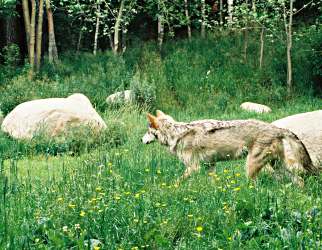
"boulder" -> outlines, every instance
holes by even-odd
[[[241,108],[244,110],[259,113],[268,113],[272,111],[271,108],[265,105],[260,104],[251,102],[245,102],[241,104],[240,107]]]
[[[321,165],[322,161],[322,110],[312,112],[302,113],[290,116],[284,118],[273,122],[275,126],[288,129],[298,136],[298,137],[303,143],[307,149],[310,156],[315,166]]]
[[[134,94],[132,90],[127,90],[123,91],[117,92],[107,97],[106,102],[109,104],[113,104],[128,103],[132,102],[132,101],[134,98]]]
[[[69,128],[81,127],[91,128],[94,132],[98,132],[101,130],[106,128],[106,124],[93,107],[89,100],[85,95],[76,93],[66,98],[56,98],[40,99],[26,102],[19,105],[10,112],[5,118],[0,128],[5,132],[9,133],[13,137],[19,139],[30,139],[40,132],[44,133],[49,136],[55,136],[68,131]]]

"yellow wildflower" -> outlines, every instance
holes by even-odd
[[[222,172],[227,173],[230,171],[228,169],[223,169],[225,170]]]
[[[94,245],[93,250],[100,250],[100,247],[99,246],[95,246]]]
[[[62,202],[63,200],[62,196],[61,198],[60,196],[57,200],[58,202]]]
[[[159,168],[157,171],[157,174],[161,174],[161,170]]]
[[[67,206],[70,208],[75,208],[76,206],[76,205],[71,203]]]
[[[237,191],[235,192],[240,191],[241,188],[240,187],[236,187],[235,189],[234,187],[234,191]]]
[[[80,214],[81,217],[84,217],[86,213],[83,211],[81,211]]]
[[[95,190],[97,191],[95,192],[101,192],[102,190],[102,188],[101,187],[97,187]]]
[[[194,216],[191,214],[186,215],[189,217],[187,218],[192,218]]]
[[[107,166],[108,165],[110,167],[113,165],[112,162],[108,162]]]
[[[200,233],[201,232],[203,231],[203,227],[201,226],[197,226],[196,229],[196,231]]]

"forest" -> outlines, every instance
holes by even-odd
[[[0,0],[0,249],[261,249],[320,249],[322,245],[322,174],[296,176],[285,164],[308,170],[301,162],[307,156],[310,167],[322,170],[322,0]],[[284,136],[291,132],[293,140],[305,149],[286,158],[288,145],[282,139],[283,159],[272,160],[274,172],[260,171],[255,181],[249,178],[250,146],[232,158],[230,154],[216,160],[215,171],[208,171],[209,163],[201,161],[199,170],[182,180],[189,166],[168,142],[161,142],[157,120],[170,116],[168,122],[189,127],[209,119],[222,125],[225,121],[258,120]],[[260,148],[264,151],[267,140],[265,132],[259,133]],[[235,137],[228,137],[227,144],[234,147]],[[274,144],[267,153],[274,155]],[[192,135],[197,136],[199,130],[195,130]],[[145,142],[148,135],[152,141]],[[206,150],[202,145],[197,150]]]

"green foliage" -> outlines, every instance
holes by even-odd
[[[156,108],[156,94],[155,85],[152,84],[148,82],[145,76],[140,76],[139,72],[137,72],[133,77],[131,81],[131,90],[133,91],[134,97],[134,101],[139,105],[144,107],[155,108]]]

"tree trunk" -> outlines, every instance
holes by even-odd
[[[185,14],[187,22],[187,30],[188,38],[190,41],[191,37],[191,25],[189,13],[188,4],[188,0],[184,0],[185,8]]]
[[[220,6],[220,14],[219,12],[220,18],[220,26],[224,25],[223,24],[223,0],[220,0],[220,4],[219,2]]]
[[[49,62],[52,63],[58,62],[58,54],[56,45],[54,28],[53,15],[50,4],[50,0],[46,0],[46,10],[48,22],[48,29],[49,39],[48,50],[48,54]]]
[[[162,47],[164,35],[164,26],[163,15],[161,14],[159,14],[158,19],[158,43],[160,50]]]
[[[113,50],[114,54],[117,54],[119,45],[119,31],[122,18],[124,6],[124,0],[122,0],[120,6],[118,13],[117,19],[116,20],[114,30],[114,48]]]
[[[289,13],[289,19],[287,23],[287,16],[286,11],[285,4],[283,4],[283,13],[285,30],[286,34],[286,38],[287,46],[286,45],[287,53],[287,90],[288,94],[291,94],[292,88],[292,62],[291,57],[292,43],[292,36],[293,8],[293,2],[294,1],[290,0]]]
[[[30,20],[29,9],[29,5],[28,0],[23,0],[22,2],[23,10],[24,22],[26,37],[27,46],[28,54],[29,59],[30,57],[29,47],[30,41]]]
[[[109,39],[110,46],[112,50],[113,52],[114,50],[114,43],[113,38],[111,34],[108,35]]]
[[[31,15],[30,28],[30,32],[29,51],[29,61],[30,65],[29,76],[30,80],[33,76],[34,71],[35,53],[35,27],[36,9],[36,4],[35,0],[31,0]]]
[[[122,53],[123,53],[125,52],[127,47],[126,46],[126,39],[127,31],[125,27],[123,25],[122,27]]]
[[[204,38],[205,36],[205,30],[206,20],[205,11],[206,7],[205,0],[201,0],[201,17],[202,21],[201,26],[201,37]]]
[[[81,44],[83,29],[82,31],[82,27],[79,32],[78,40],[77,47],[77,52],[79,52]]]
[[[40,67],[42,47],[42,36],[43,18],[43,8],[44,4],[43,0],[39,0],[39,7],[38,18],[37,35],[37,59],[36,68],[38,72],[40,68]]]
[[[101,5],[97,4],[96,9],[96,26],[95,30],[94,43],[93,53],[95,56],[97,52],[98,40],[99,31],[100,17],[100,6]]]
[[[262,27],[260,37],[260,53],[259,64],[259,68],[262,69],[263,62],[264,46],[264,35],[265,29],[266,28]]]
[[[244,54],[243,52],[244,56],[244,61],[246,64],[247,60],[247,56],[248,40],[248,22],[247,17],[246,17],[244,29],[244,50],[243,48],[244,52],[243,50]],[[247,9],[248,11],[248,0],[246,0],[245,5],[246,3]]]
[[[233,0],[229,0],[227,1],[228,5],[228,25],[231,26],[233,22]]]

